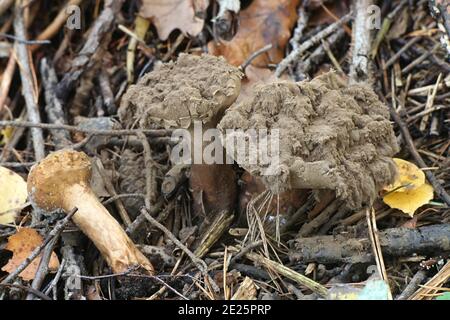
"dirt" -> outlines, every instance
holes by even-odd
[[[181,53],[177,61],[160,65],[140,79],[136,85],[132,85],[123,96],[119,113],[120,121],[127,126],[133,126],[137,123],[143,128],[161,127],[168,128],[189,128],[193,120],[200,120],[205,123],[215,119],[217,115],[221,115],[227,106],[233,103],[240,91],[240,80],[242,75],[238,68],[231,66],[222,58],[206,55],[197,56]]]
[[[245,161],[239,164],[253,175],[259,176],[267,187],[274,193],[279,193],[289,189],[302,188],[335,190],[337,197],[343,200],[349,208],[356,209],[373,202],[382,187],[392,182],[397,172],[391,157],[399,151],[390,121],[388,109],[367,85],[348,85],[333,72],[329,72],[309,82],[304,81],[298,83],[283,81],[257,86],[253,95],[229,108],[218,126],[225,134],[225,129],[279,129],[280,139],[280,158],[279,165],[272,175],[263,175],[270,166],[249,163],[247,150]],[[236,160],[238,152],[231,155]]]

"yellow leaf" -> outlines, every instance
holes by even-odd
[[[12,136],[14,131],[14,128],[12,127],[7,127],[1,130],[0,129],[0,134],[2,137],[1,142],[0,140],[0,145],[4,145],[4,144],[8,143],[8,142]]]
[[[17,214],[25,203],[27,199],[27,184],[23,178],[19,175],[12,171],[4,167],[0,167],[0,224],[6,224],[13,223]]]
[[[396,181],[391,185],[383,189],[388,192],[405,192],[417,188],[421,186],[425,183],[425,173],[414,164],[403,159],[393,158],[398,170],[398,175]]]
[[[426,204],[433,199],[433,189],[431,185],[426,183],[421,186],[417,188],[410,190],[393,192],[389,193],[383,197],[383,201],[392,208],[395,208],[400,210],[412,217],[413,217],[415,211],[420,207]]]
[[[43,243],[43,239],[36,230],[29,228],[21,228],[17,233],[9,237],[5,249],[13,252],[13,256],[3,268],[2,266],[2,270],[10,273],[17,269],[33,251],[37,247]],[[19,275],[21,278],[28,281],[34,279],[37,270],[40,262],[41,257],[37,256]],[[48,267],[50,271],[56,271],[59,266],[59,261],[55,253],[52,252]]]

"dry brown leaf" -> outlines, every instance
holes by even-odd
[[[174,29],[178,29],[182,32],[189,35],[194,36],[198,35],[202,31],[204,24],[204,18],[205,12],[209,4],[209,0],[143,0],[139,13],[139,15],[147,19],[151,19],[157,29],[158,35],[161,40],[166,40]]]
[[[21,228],[17,233],[9,237],[5,249],[13,252],[13,256],[3,268],[2,266],[2,270],[10,273],[17,269],[33,251],[37,247],[43,243],[43,239],[36,230],[29,228]],[[27,281],[34,279],[37,270],[40,262],[41,256],[37,256],[25,270],[21,272],[19,276],[23,279]],[[59,261],[55,253],[53,251],[48,266],[50,271],[56,271],[59,266]]]
[[[273,45],[272,49],[254,59],[252,63],[254,66],[265,67],[270,63],[279,63],[284,56],[284,49],[291,35],[291,31],[296,23],[297,17],[297,13],[296,8],[300,0],[254,0],[249,7],[241,11],[239,15],[240,24],[237,32],[233,39],[229,41],[222,41],[218,43],[211,41],[208,45],[209,52],[214,55],[223,55],[229,63],[237,66],[242,64],[251,54],[269,44]]]

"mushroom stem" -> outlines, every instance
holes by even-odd
[[[153,267],[146,257],[139,251],[117,221],[109,213],[101,203],[91,189],[83,185],[75,184],[66,189],[63,204],[63,209],[68,212],[75,207],[79,209],[73,217],[73,220],[83,233],[92,241],[115,274],[127,271],[131,266],[140,266],[152,274],[154,271]]]
[[[115,273],[122,273],[134,267],[140,266],[152,275],[154,270],[149,260],[139,251],[120,225],[100,202],[90,187],[91,171],[91,161],[85,153],[68,150],[60,150],[49,155],[32,168],[28,177],[27,185],[29,196],[34,205],[48,212],[62,209],[68,212],[76,207],[78,209],[72,219],[85,235],[90,238]]]
[[[290,182],[292,188],[303,189],[332,189],[335,184],[334,176],[332,174],[332,169],[329,163],[325,161],[305,162],[301,160],[296,160],[290,168]]]

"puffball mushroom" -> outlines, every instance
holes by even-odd
[[[298,189],[333,190],[349,209],[357,209],[365,205],[371,205],[381,188],[392,182],[396,175],[396,167],[391,157],[399,151],[390,121],[388,109],[379,99],[370,87],[359,84],[349,86],[332,71],[310,81],[294,82],[281,81],[256,87],[252,95],[245,100],[229,108],[218,126],[224,135],[224,144],[227,151],[246,171],[262,180],[268,189],[277,194],[286,190]],[[249,159],[252,153],[247,150],[228,150],[226,146],[232,143],[233,136],[226,133],[231,129],[237,130],[260,129],[267,129],[268,141],[278,129],[278,153],[278,160],[265,163],[251,163]]]
[[[139,251],[120,225],[109,213],[96,196],[90,187],[91,169],[91,161],[85,153],[70,150],[61,150],[51,154],[37,164],[33,166],[29,174],[27,184],[29,196],[36,207],[49,212],[61,209],[68,213],[76,207],[78,209],[72,219],[85,235],[92,241],[115,274],[124,272],[134,267],[141,267],[151,274],[155,273],[154,268],[147,258]]]
[[[194,149],[199,150],[203,154],[203,137],[197,135],[202,133],[194,130],[194,123],[199,124],[203,132],[208,129],[216,127],[224,112],[236,99],[239,94],[242,74],[239,69],[228,64],[223,58],[207,55],[195,56],[181,53],[176,62],[170,62],[159,66],[141,78],[136,85],[132,85],[123,96],[119,113],[120,120],[126,127],[132,127],[137,123],[140,128],[149,128],[184,129],[188,130],[192,139],[191,154],[191,160],[194,160]],[[193,194],[195,210],[204,207],[206,213],[230,210],[235,206],[237,194],[236,177],[233,168],[226,164],[200,164],[195,162],[191,165],[190,178],[190,186]],[[195,143],[200,147],[196,149]]]

